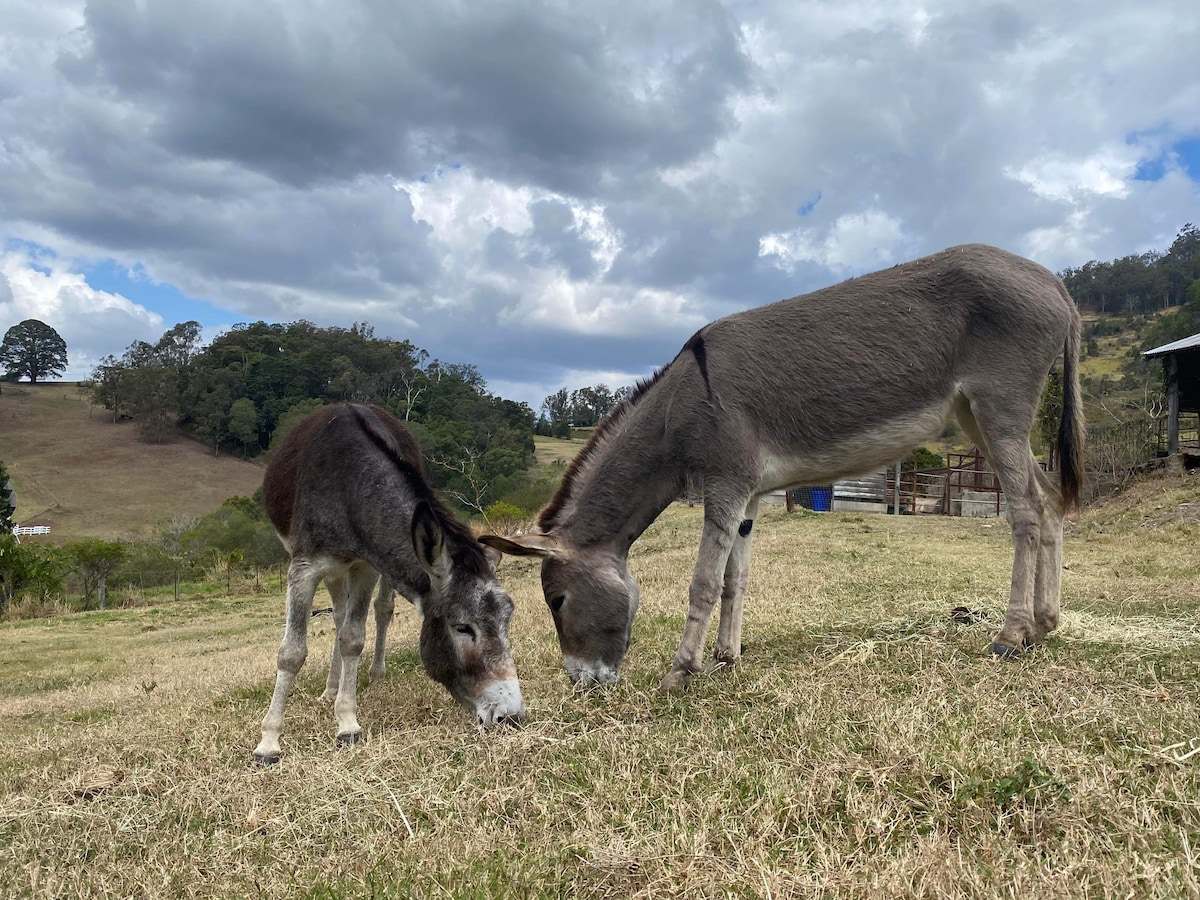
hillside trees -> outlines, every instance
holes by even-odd
[[[282,324],[259,322],[237,325],[200,349],[196,322],[175,326],[155,346],[135,341],[120,359],[104,358],[93,374],[93,398],[118,416],[131,416],[145,439],[183,429],[216,452],[234,450],[250,457],[271,447],[304,415],[325,404],[341,401],[366,402],[380,405],[410,425],[427,457],[426,474],[433,486],[495,502],[503,491],[517,488],[532,461],[534,416],[528,406],[492,396],[476,367],[438,361],[408,341],[376,338],[370,325],[357,323],[350,328],[321,328],[304,321]]]
[[[546,397],[542,404],[541,415],[537,424],[537,433],[557,437],[569,437],[571,427],[591,427],[599,423],[629,392],[628,386],[613,390],[602,383],[592,386],[582,387],[570,392],[564,387]]]
[[[46,548],[35,545],[24,546],[17,543],[15,536],[8,534],[0,534],[0,617],[7,615],[13,601],[25,595],[39,604],[62,594],[66,568],[56,548]]]
[[[25,377],[33,384],[48,377],[59,377],[67,367],[67,345],[55,329],[40,320],[27,319],[8,329],[0,345],[0,365],[4,370],[4,377],[10,381]]]
[[[1129,255],[1106,263],[1092,260],[1077,268],[1066,268],[1060,275],[1077,304],[1084,309],[1107,315],[1141,315],[1184,303],[1190,286],[1200,279],[1200,229],[1189,222],[1180,230],[1170,248],[1163,252],[1152,251],[1138,255]]]
[[[122,543],[92,538],[68,543],[64,548],[64,553],[76,563],[78,573],[82,584],[85,609],[93,594],[97,594],[99,609],[106,609],[107,579],[117,568],[125,557],[126,549]]]

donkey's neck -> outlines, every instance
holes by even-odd
[[[598,436],[596,445],[587,449],[588,455],[571,481],[551,527],[578,547],[612,542],[622,554],[681,492],[684,482],[682,464],[670,454],[657,404],[645,400],[625,412],[621,420]]]

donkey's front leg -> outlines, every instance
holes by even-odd
[[[705,520],[698,558],[689,592],[689,612],[682,638],[671,669],[661,682],[660,689],[664,692],[676,692],[685,689],[691,676],[702,670],[703,647],[711,614],[722,585],[738,522],[738,516],[727,508],[723,509],[706,499]],[[744,505],[738,504],[737,511],[744,509]]]
[[[365,640],[366,619],[375,585],[374,571],[357,566],[350,574],[346,614],[338,630],[337,641],[342,661],[340,682],[334,705],[334,711],[337,724],[337,744],[350,745],[358,741],[361,730],[357,720],[357,677]]]
[[[262,765],[271,765],[281,758],[280,738],[284,722],[284,710],[293,680],[307,657],[307,635],[313,597],[321,576],[306,559],[294,558],[289,566],[285,632],[277,657],[277,678],[272,698],[262,724],[262,738],[253,753],[255,761]]]
[[[750,569],[752,532],[759,510],[759,497],[754,497],[748,505],[737,530],[737,537],[734,541],[725,570],[717,644],[714,653],[714,661],[720,665],[734,665],[740,659],[742,642],[742,623],[744,600]]]
[[[381,577],[374,604],[374,608],[376,627],[373,660],[369,670],[369,677],[372,682],[382,679],[386,673],[386,635],[394,616],[395,593],[385,579]]]

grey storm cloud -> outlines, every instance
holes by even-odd
[[[1180,225],[1197,218],[1197,183],[1171,153],[1177,141],[1200,135],[1200,91],[1192,58],[1200,24],[1187,0],[1158,0],[1137,6],[1100,0],[1083,15],[1074,3],[1021,0],[985,4],[678,0],[664,3],[460,2],[153,0],[11,0],[0,47],[0,220],[6,240],[0,286],[12,284],[1,310],[102,309],[104,345],[78,336],[85,359],[123,350],[121,322],[137,338],[160,323],[138,305],[92,293],[70,268],[108,260],[206,301],[234,321],[307,319],[323,325],[370,321],[377,334],[409,339],[441,359],[475,363],[489,380],[525,385],[526,400],[588,373],[643,374],[669,360],[698,323],[962,241],[986,241],[1025,253],[1054,268],[1166,246]],[[60,256],[51,278],[26,257],[27,243]],[[1139,164],[1167,159],[1161,178],[1138,180]]]
[[[457,159],[496,176],[532,179],[551,188],[580,193],[604,170],[683,162],[704,149],[731,124],[725,100],[746,81],[749,64],[740,47],[735,22],[714,2],[657,4],[654,10],[574,13],[558,4],[370,3],[287,5],[155,0],[136,5],[118,0],[93,0],[86,6],[87,41],[77,54],[61,56],[58,67],[69,81],[85,90],[113,88],[149,115],[147,138],[175,155],[200,160],[227,160],[291,185],[304,186],[370,173],[419,174],[432,157]],[[659,42],[652,35],[669,26],[673,38]],[[648,66],[654,66],[654,86],[645,84]]]

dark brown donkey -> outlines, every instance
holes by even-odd
[[[279,653],[276,685],[254,756],[261,763],[278,761],[285,704],[293,681],[307,655],[307,632],[314,592],[325,579],[334,602],[340,672],[334,705],[338,743],[355,743],[361,731],[356,714],[357,673],[365,639],[365,621],[378,575],[391,587],[413,602],[422,618],[420,653],[428,675],[443,684],[485,726],[522,719],[525,711],[507,636],[514,604],[495,579],[494,568],[499,555],[486,550],[438,501],[422,478],[418,447],[400,422],[379,407],[340,403],[317,411],[292,429],[268,466],[264,479],[264,501],[269,515],[289,553],[286,627]]]
[[[732,665],[740,654],[743,597],[748,577],[752,528],[763,493],[798,484],[820,484],[887,464],[939,431],[952,414],[986,454],[1006,494],[1015,550],[1007,614],[991,650],[1006,657],[1042,640],[1058,624],[1063,517],[1078,502],[1083,434],[1077,370],[1080,319],[1060,279],[1034,263],[990,246],[968,245],[716,321],[695,334],[671,363],[637,388],[596,430],[538,520],[538,532],[516,537],[484,536],[481,541],[509,553],[543,556],[542,581],[569,675],[579,685],[613,681],[627,649],[639,591],[626,563],[630,545],[686,485],[702,490],[705,502],[703,534],[689,594],[689,613],[681,644],[662,687],[674,691],[700,670],[707,626],[718,596],[722,606],[715,658]],[[1061,489],[1039,469],[1028,440],[1048,372],[1061,354],[1065,357],[1063,413],[1058,439]]]

